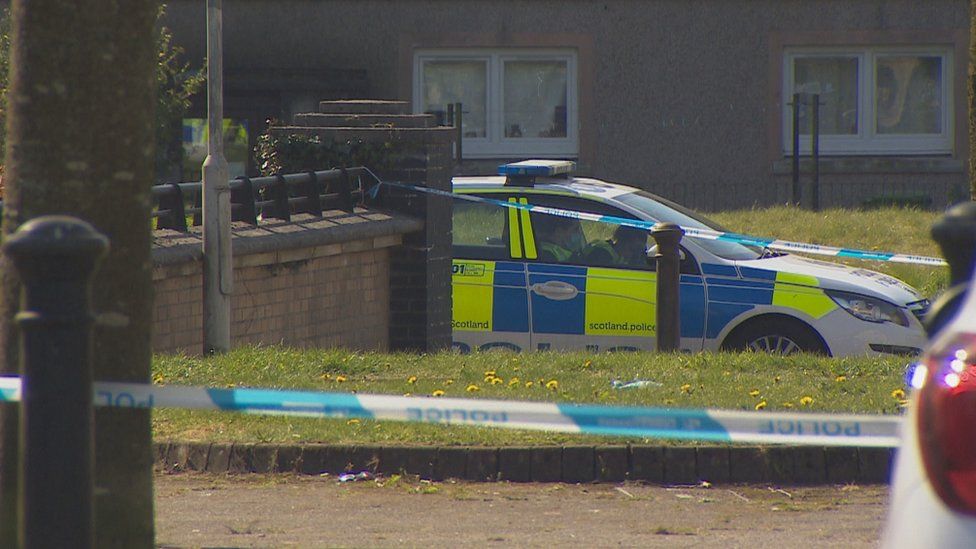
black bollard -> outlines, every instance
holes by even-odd
[[[25,547],[69,547],[88,548],[93,546],[93,475],[92,347],[91,278],[97,262],[108,248],[108,241],[87,223],[65,216],[44,216],[28,222],[4,243],[3,249],[13,260],[23,285],[21,311],[16,317],[21,333],[21,485],[22,489],[20,534]]]
[[[662,352],[673,352],[680,348],[680,257],[679,244],[684,232],[679,225],[671,223],[656,223],[650,232],[657,245],[657,252],[655,256],[657,267],[657,287],[656,291],[657,307],[657,351]]]
[[[930,335],[934,334],[953,318],[965,295],[969,280],[973,273],[976,254],[976,202],[965,202],[952,207],[932,226],[931,233],[932,237],[939,245],[950,268],[950,287],[933,303],[925,322],[926,330]]]

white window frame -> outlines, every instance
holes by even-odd
[[[578,76],[576,50],[565,49],[453,49],[449,50],[418,50],[414,56],[413,81],[413,109],[415,113],[423,113],[423,68],[425,63],[432,61],[485,61],[487,69],[486,114],[486,138],[463,138],[463,153],[466,158],[530,157],[541,158],[578,158],[579,142]],[[506,61],[562,61],[566,63],[567,73],[567,104],[566,137],[542,138],[506,138],[504,131],[504,69]]]
[[[792,155],[792,101],[794,77],[794,61],[798,58],[834,58],[839,57],[856,58],[858,62],[858,133],[849,135],[820,135],[819,152],[824,155],[942,155],[953,153],[953,67],[952,50],[947,47],[850,47],[846,48],[789,48],[784,51],[782,91],[782,126],[784,155]],[[875,128],[876,82],[876,59],[896,55],[912,55],[942,58],[942,105],[941,134],[916,135],[878,134]],[[801,134],[799,145],[801,155],[809,155],[811,150],[811,136]]]

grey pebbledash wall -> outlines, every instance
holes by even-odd
[[[948,119],[952,149],[948,154],[925,156],[825,157],[820,168],[822,206],[855,206],[880,196],[926,194],[936,208],[968,197],[967,82],[969,3],[965,0],[611,0],[598,2],[535,0],[313,0],[252,0],[224,4],[224,67],[256,74],[271,67],[314,73],[328,69],[364,71],[367,97],[412,101],[415,51],[429,49],[565,48],[578,52],[580,174],[640,187],[700,210],[717,210],[784,203],[791,198],[790,162],[783,154],[782,98],[784,50],[793,46],[844,47],[867,45],[898,48],[942,46],[952,55],[944,70],[951,74]],[[203,9],[196,0],[169,0],[166,21],[191,62],[198,63],[206,53]],[[493,173],[497,164],[514,158],[491,158],[462,164],[460,172]]]

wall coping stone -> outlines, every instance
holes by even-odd
[[[269,129],[269,133],[274,136],[295,135],[318,136],[324,141],[341,141],[349,139],[360,139],[367,142],[422,142],[426,144],[446,144],[453,143],[458,132],[452,127],[442,126],[427,128],[393,128],[385,127],[377,128],[355,127],[319,127],[291,126],[274,126]]]
[[[326,211],[321,218],[308,214],[293,214],[291,222],[275,219],[261,220],[256,227],[242,222],[233,222],[231,227],[232,239],[232,256],[242,256],[370,239],[377,243],[388,243],[392,241],[383,237],[414,232],[424,229],[423,220],[399,213],[356,208],[353,213],[338,211]],[[154,267],[201,261],[203,257],[203,235],[202,226],[196,226],[186,233],[166,229],[154,231],[152,257]]]

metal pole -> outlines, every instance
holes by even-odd
[[[650,232],[657,245],[658,252],[655,256],[657,267],[657,286],[656,290],[657,308],[657,351],[662,352],[672,352],[680,349],[680,257],[679,244],[684,232],[679,225],[671,223],[656,223]]]
[[[820,94],[812,94],[812,109],[812,152],[813,174],[811,198],[813,211],[819,211],[820,207],[819,166],[819,139],[820,135],[819,120]]]
[[[455,117],[456,139],[456,158],[457,164],[461,164],[463,156],[462,151],[463,122],[462,109],[462,103],[458,102],[455,105]]]
[[[4,245],[5,252],[11,256],[24,287],[21,311],[16,317],[21,333],[21,471],[21,538],[26,548],[66,547],[89,548],[94,546],[93,477],[92,345],[91,278],[98,260],[108,250],[108,240],[86,223],[68,216],[44,216],[25,223]]]
[[[799,119],[800,97],[800,93],[794,93],[792,97],[792,197],[792,201],[795,206],[800,206],[801,196],[801,188],[799,176],[800,168],[799,143],[800,137]]]
[[[203,325],[204,353],[217,353],[230,351],[230,298],[232,291],[233,271],[231,251],[230,220],[231,212],[228,167],[223,151],[222,18],[221,6],[222,0],[207,0],[208,92],[208,155],[203,164],[203,238],[204,260],[203,284],[204,300]]]

